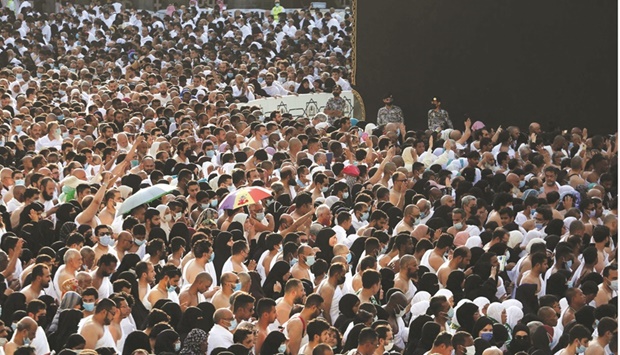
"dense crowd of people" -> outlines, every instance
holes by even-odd
[[[285,9],[276,1],[272,11],[258,12],[201,8],[192,0],[188,6],[169,6],[162,15],[124,7],[119,3],[65,4],[54,14],[37,13],[29,1],[8,1],[0,12],[0,184],[0,354],[44,354],[371,355],[393,354],[490,355],[617,355],[618,136],[589,134],[586,127],[546,127],[534,121],[527,126],[491,127],[478,120],[452,121],[438,96],[433,97],[427,120],[407,117],[388,93],[378,114],[365,121],[345,116],[342,91],[350,90],[352,18],[349,10]],[[317,92],[333,94],[323,112],[311,117],[294,117],[284,111],[264,112],[250,100]],[[133,204],[154,190],[164,191]]]

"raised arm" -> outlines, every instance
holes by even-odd
[[[471,135],[471,121],[469,117],[465,122],[465,130],[461,137],[457,142],[458,144],[463,145],[465,144]]]

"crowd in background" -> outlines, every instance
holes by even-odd
[[[57,13],[36,13],[31,2],[8,1],[0,11],[0,290],[0,354],[46,354],[369,355],[396,354],[487,355],[617,355],[617,196],[618,134],[589,134],[588,127],[558,127],[532,122],[502,128],[486,126],[483,119],[451,120],[439,97],[432,97],[428,117],[407,117],[389,93],[382,97],[385,107],[361,120],[346,116],[341,92],[351,90],[352,16],[349,9],[284,9],[277,0],[270,11],[247,11],[200,8],[195,1],[157,13],[128,8],[119,3],[63,4]],[[323,112],[311,117],[296,117],[281,111],[263,112],[252,100],[321,92],[332,94]],[[228,204],[249,191],[266,191],[268,195],[248,204]],[[127,209],[132,197],[163,188],[165,192]]]

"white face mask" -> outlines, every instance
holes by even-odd
[[[466,355],[475,355],[476,351],[476,350],[474,345],[466,347]]]
[[[389,342],[384,344],[384,349],[387,353],[388,352],[393,348],[394,343],[393,342]]]

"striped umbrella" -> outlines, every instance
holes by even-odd
[[[236,209],[243,206],[254,204],[258,202],[263,199],[267,198],[272,197],[271,192],[267,189],[260,187],[253,186],[255,187],[243,187],[229,194],[220,202],[219,209],[228,210],[232,209]]]

